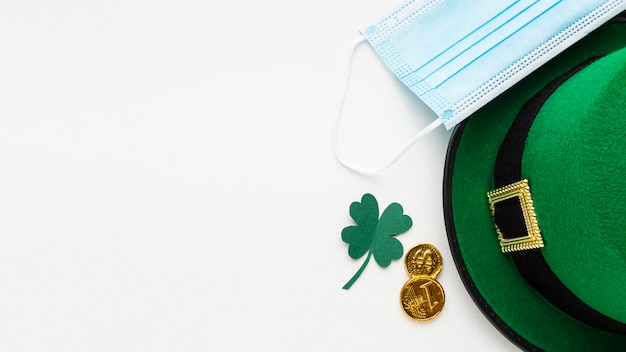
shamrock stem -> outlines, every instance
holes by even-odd
[[[352,278],[342,287],[343,289],[348,290],[354,283],[359,277],[362,273],[367,265],[371,257],[372,253],[370,250],[363,264],[362,265]]]

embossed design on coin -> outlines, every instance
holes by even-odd
[[[408,273],[411,277],[425,276],[433,278],[442,270],[442,257],[440,252],[433,245],[427,244],[418,244],[408,252],[405,258],[405,266]]]
[[[427,321],[436,317],[442,310],[445,302],[445,298],[443,289],[439,283],[435,280],[427,277],[417,277],[406,282],[401,291],[400,295],[400,299],[404,312],[411,318],[418,321]]]

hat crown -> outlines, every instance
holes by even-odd
[[[626,257],[626,138],[626,49],[622,49],[595,62],[566,81],[549,97],[535,119],[527,137],[522,160],[522,178],[528,178],[533,190],[534,204],[545,243],[543,254],[550,267],[564,284],[585,303],[600,312],[621,322],[626,322]]]

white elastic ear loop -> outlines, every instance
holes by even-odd
[[[375,168],[370,168],[364,167],[346,160],[340,156],[337,150],[337,137],[339,124],[345,100],[347,89],[351,74],[352,68],[352,62],[356,48],[366,39],[362,36],[358,36],[351,45],[346,61],[344,74],[341,83],[338,98],[336,105],[334,120],[334,124],[332,132],[332,149],[335,157],[338,162],[345,167],[353,171],[366,175],[371,175],[382,172],[397,162],[415,143],[435,129],[437,127],[442,124],[442,120],[438,118],[415,135],[403,149],[399,151],[391,161],[381,167]]]

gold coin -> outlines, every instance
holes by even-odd
[[[435,278],[442,268],[442,257],[437,248],[429,244],[418,244],[408,252],[405,258],[405,266],[408,273],[411,277],[425,276]]]
[[[419,277],[411,279],[404,284],[400,294],[400,303],[405,313],[411,318],[418,321],[427,321],[436,317],[442,310],[445,302],[445,298],[443,289],[439,282],[433,279],[426,277]]]

